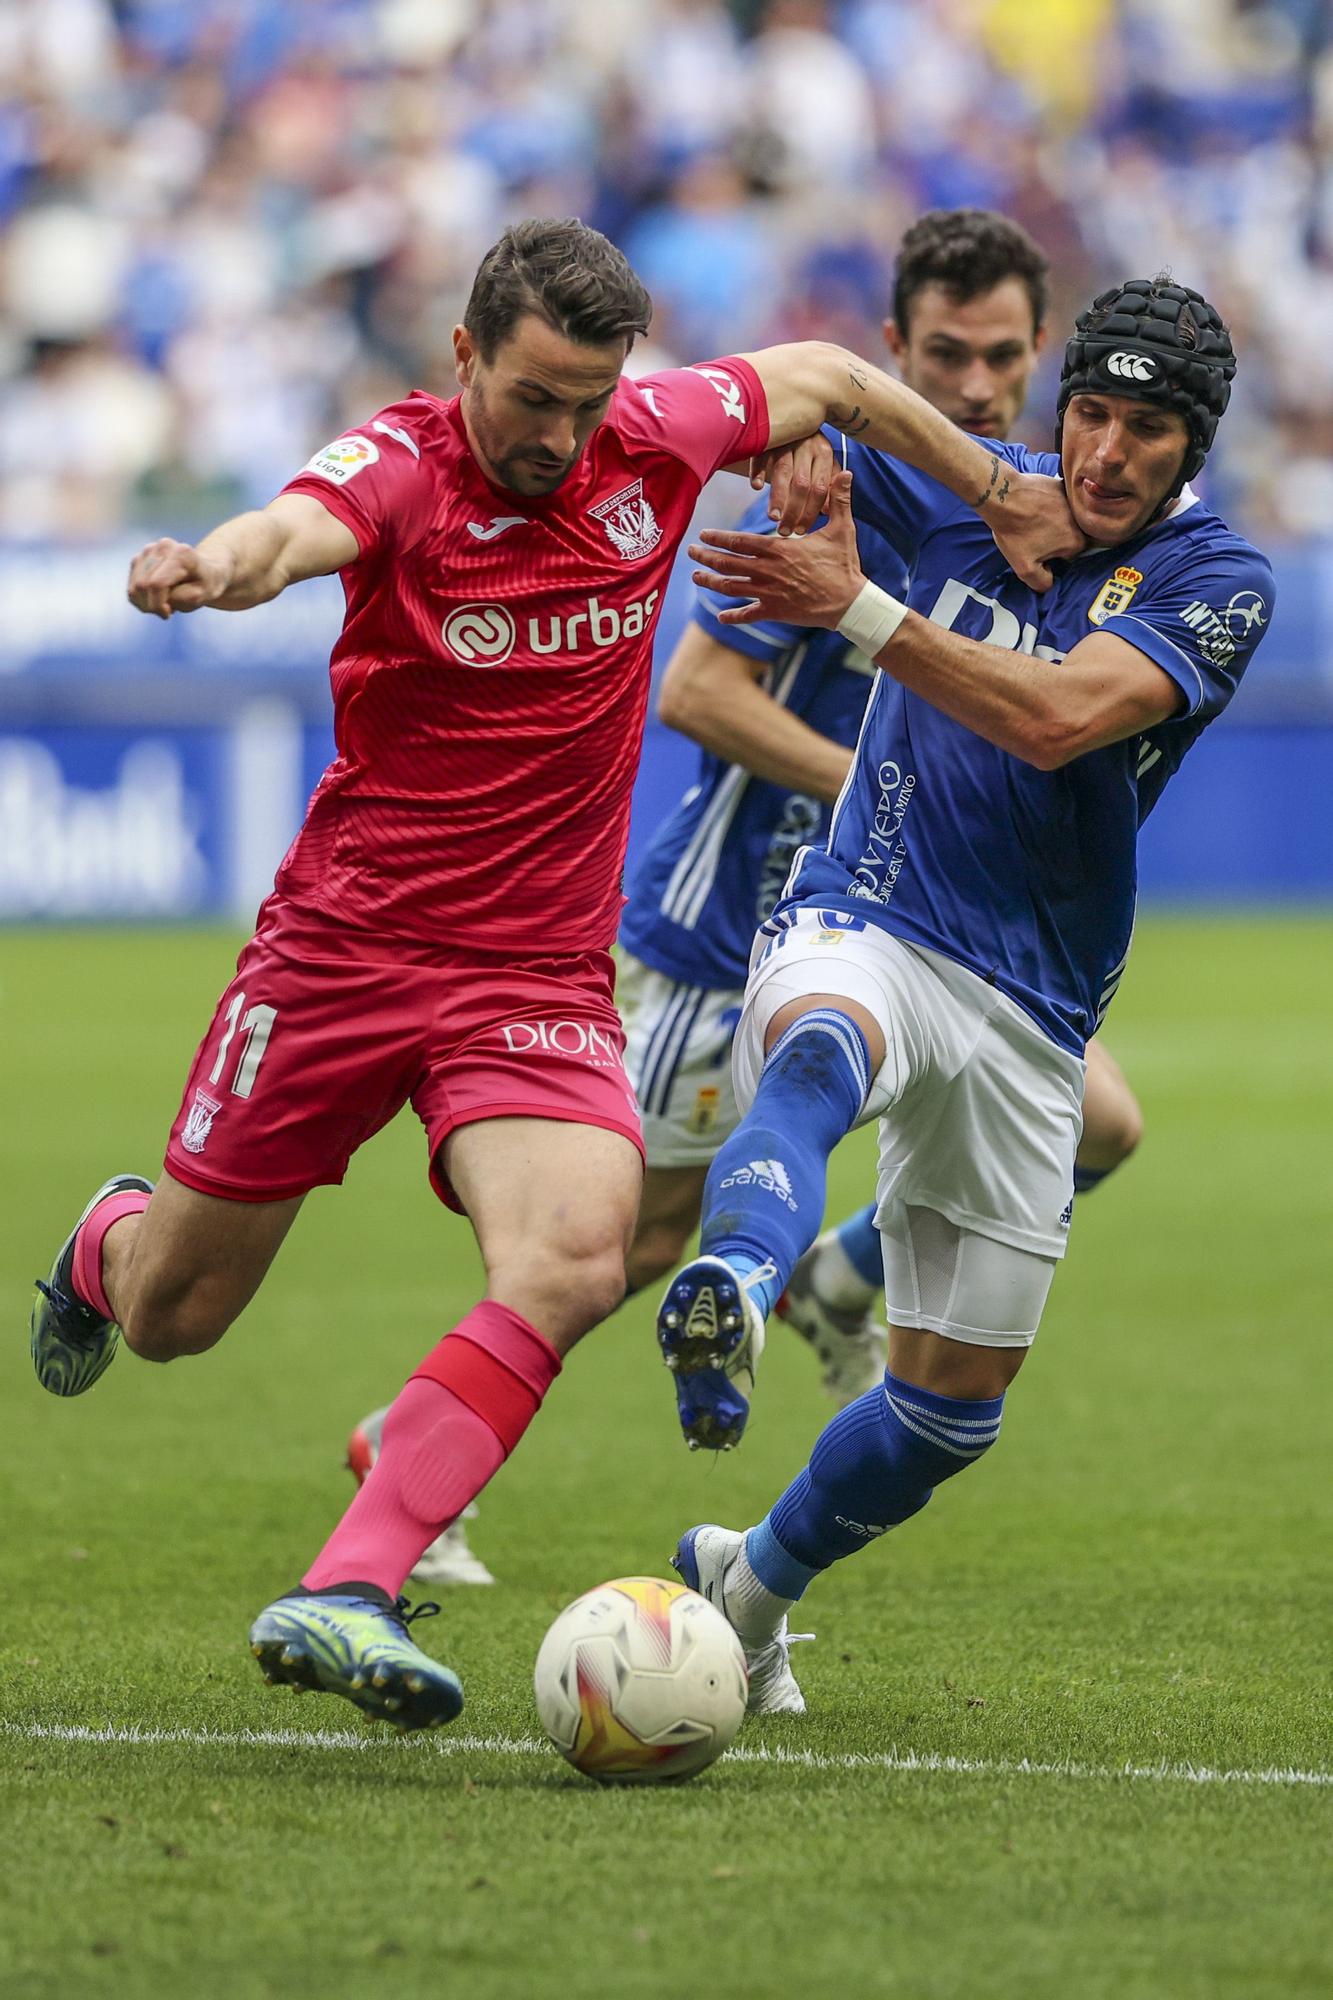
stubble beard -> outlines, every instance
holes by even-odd
[[[480,462],[482,471],[490,481],[521,498],[543,497],[556,491],[573,470],[577,457],[557,472],[547,473],[524,461],[518,452],[503,454],[496,449],[495,428],[492,424],[484,397],[479,387],[474,384],[469,391],[464,406],[465,423],[474,454]]]

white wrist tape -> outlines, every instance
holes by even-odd
[[[873,583],[866,582],[837,625],[837,631],[873,660],[894,635],[908,611],[907,606]]]

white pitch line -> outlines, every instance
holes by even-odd
[[[721,1761],[742,1764],[767,1764],[817,1770],[878,1770],[893,1773],[951,1773],[989,1777],[1028,1776],[1095,1782],[1123,1780],[1205,1785],[1333,1787],[1333,1772],[1295,1768],[1238,1769],[1178,1764],[1100,1766],[1069,1761],[969,1759],[942,1753],[901,1752],[832,1754],[779,1747],[740,1747],[726,1751]],[[110,1746],[194,1745],[202,1747],[275,1748],[392,1753],[432,1751],[440,1755],[495,1754],[515,1756],[555,1756],[551,1746],[535,1738],[433,1732],[410,1738],[376,1736],[349,1731],[163,1729],[128,1726],[49,1725],[0,1722],[0,1735],[27,1740]]]

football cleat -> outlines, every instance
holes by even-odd
[[[432,1585],[492,1585],[495,1581],[493,1574],[469,1546],[464,1520],[477,1517],[476,1503],[469,1503],[460,1517],[431,1542],[413,1567],[412,1576],[420,1582]],[[356,1426],[348,1441],[346,1463],[359,1485],[363,1483],[379,1454],[384,1423],[388,1406],[371,1413]]]
[[[763,1631],[752,1619],[742,1619],[728,1601],[727,1576],[744,1546],[745,1534],[708,1523],[685,1532],[670,1563],[689,1588],[699,1593],[724,1614],[740,1639],[745,1652],[748,1676],[747,1713],[801,1715],[806,1712],[805,1700],[789,1665],[789,1646],[813,1638],[812,1634],[790,1634],[785,1614],[774,1629]]]
[[[765,1341],[764,1319],[749,1287],[774,1274],[772,1265],[763,1266],[743,1279],[721,1258],[703,1255],[684,1267],[667,1288],[657,1317],[657,1337],[666,1365],[673,1373],[682,1432],[690,1449],[730,1450],[739,1442],[747,1422],[757,1363]]]
[[[75,1242],[79,1231],[94,1209],[106,1196],[131,1191],[151,1193],[154,1183],[134,1174],[121,1174],[106,1181],[90,1199],[56,1257],[46,1280],[37,1280],[30,1316],[30,1349],[36,1374],[43,1387],[56,1396],[67,1397],[83,1393],[101,1376],[114,1357],[120,1330],[115,1321],[104,1317],[74,1292],[72,1274]]]
[[[438,1612],[439,1606],[423,1604],[410,1611],[405,1598],[394,1600],[372,1583],[350,1582],[317,1591],[295,1589],[271,1603],[252,1624],[249,1637],[251,1650],[270,1683],[340,1694],[372,1718],[388,1721],[405,1730],[432,1728],[454,1720],[463,1709],[463,1687],[456,1674],[417,1648],[408,1635],[408,1623]]]
[[[795,1265],[785,1291],[775,1304],[774,1313],[815,1349],[823,1368],[822,1382],[827,1393],[840,1408],[870,1390],[881,1386],[887,1362],[887,1330],[876,1318],[874,1308],[841,1308],[833,1305],[816,1289],[819,1253],[831,1237],[821,1236]]]

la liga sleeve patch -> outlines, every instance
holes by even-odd
[[[366,467],[378,461],[380,456],[379,446],[361,433],[349,433],[323,446],[308,462],[305,471],[327,479],[335,484],[343,485]]]

